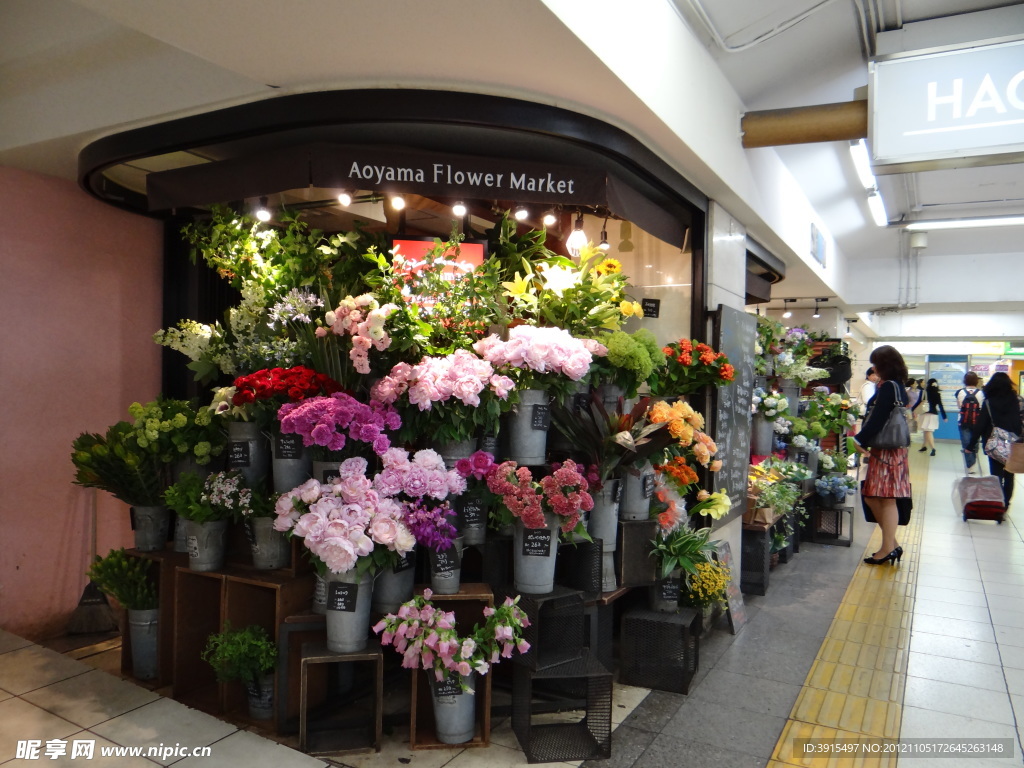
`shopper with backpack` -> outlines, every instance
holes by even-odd
[[[979,388],[979,376],[973,372],[968,372],[964,377],[963,382],[965,387],[958,390],[955,394],[959,409],[958,424],[963,453],[968,474],[974,474],[974,467],[977,460],[976,444],[971,444],[971,436],[978,423],[984,397],[984,393]]]

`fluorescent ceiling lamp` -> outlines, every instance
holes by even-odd
[[[909,231],[923,230],[925,231],[945,229],[981,228],[1024,225],[1024,216],[1007,216],[1003,217],[964,219],[938,220],[913,222],[905,225],[905,229]]]
[[[884,227],[888,226],[888,220],[883,201],[881,196],[877,191],[873,191],[868,196],[868,206],[872,217],[875,224],[880,227]]]
[[[859,141],[850,141],[850,151],[856,172],[861,183],[865,190],[869,190],[877,188],[877,182],[873,173],[865,140],[861,138]]]

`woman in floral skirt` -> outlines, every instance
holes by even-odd
[[[882,545],[872,556],[864,558],[866,563],[874,565],[899,562],[904,552],[895,539],[898,522],[897,499],[911,497],[907,447],[891,449],[871,448],[871,442],[883,428],[893,408],[905,406],[909,399],[903,384],[908,374],[907,367],[900,353],[893,346],[885,345],[874,350],[869,359],[879,376],[877,391],[868,404],[870,410],[859,433],[854,438],[857,450],[868,457],[866,475],[861,493],[882,532]]]

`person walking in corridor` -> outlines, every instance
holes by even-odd
[[[955,393],[958,406],[958,425],[967,474],[975,474],[974,468],[977,458],[975,444],[970,442],[973,431],[978,422],[984,396],[979,387],[979,376],[972,371],[965,374],[963,381],[965,386]]]
[[[993,427],[1000,427],[1020,437],[1024,432],[1022,428],[1022,408],[1024,404],[1018,396],[1010,378],[1005,372],[995,372],[983,388],[985,403],[980,412],[978,422],[972,431],[969,444],[974,448],[980,440],[984,443],[992,433]],[[1002,489],[1005,503],[1008,509],[1014,488],[1014,475],[1006,471],[1004,465],[989,455],[989,465],[991,474],[999,479]]]
[[[940,414],[944,422],[948,419],[942,403],[940,390],[936,379],[932,378],[928,380],[925,392],[924,401],[925,411],[922,415],[919,424],[924,436],[923,445],[918,452],[931,451],[930,456],[935,456],[935,445],[933,433],[939,426],[938,418]]]

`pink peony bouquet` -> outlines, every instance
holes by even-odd
[[[315,446],[334,452],[341,451],[353,441],[365,443],[378,455],[385,453],[392,445],[386,432],[399,429],[402,423],[398,413],[389,405],[372,400],[366,404],[343,392],[336,392],[329,396],[314,397],[295,403],[285,403],[278,411],[281,433],[286,434],[298,434],[302,436],[304,445],[308,447]]]
[[[316,328],[316,337],[323,338],[329,334],[351,337],[352,346],[349,352],[349,356],[357,373],[370,374],[369,351],[371,347],[379,351],[387,350],[391,343],[391,338],[385,329],[386,319],[399,307],[393,303],[381,306],[371,294],[364,294],[357,297],[348,296],[341,300],[335,310],[325,313],[325,326]]]
[[[531,647],[521,634],[530,624],[527,614],[518,606],[519,598],[508,597],[498,608],[485,607],[483,611],[485,619],[483,626],[475,625],[471,633],[463,638],[456,630],[454,613],[440,610],[431,601],[432,591],[424,588],[423,594],[403,604],[396,614],[388,614],[372,628],[374,632],[381,635],[381,645],[392,645],[403,657],[402,664],[404,668],[433,671],[438,682],[455,673],[461,677],[472,673],[487,674],[491,665],[497,663],[503,658],[510,658],[515,650],[525,654]]]
[[[511,378],[497,373],[491,363],[466,350],[458,350],[443,357],[425,357],[416,365],[401,363],[394,366],[389,374],[375,383],[370,393],[373,399],[389,405],[399,402],[417,407],[407,409],[405,437],[412,439],[428,433],[437,439],[455,441],[471,438],[479,428],[492,432],[515,384]]]
[[[501,503],[529,529],[546,528],[545,512],[553,513],[559,520],[559,525],[563,533],[573,532],[590,540],[581,519],[582,512],[592,510],[594,502],[588,491],[589,483],[572,460],[566,460],[561,466],[538,482],[534,481],[530,470],[526,467],[518,467],[514,461],[508,461],[498,465],[488,477],[487,482],[491,491],[501,497]]]
[[[398,501],[380,494],[366,475],[367,461],[358,457],[341,462],[338,476],[326,485],[312,479],[279,497],[276,503],[274,528],[291,536],[300,536],[318,564],[335,573],[342,573],[356,568],[358,572],[374,571],[413,549],[416,540],[405,522],[405,511]]]
[[[520,388],[527,388],[526,384],[536,380],[536,374],[550,374],[563,376],[572,381],[579,381],[588,373],[594,355],[607,354],[607,349],[597,341],[577,339],[561,328],[520,325],[509,329],[509,341],[504,341],[492,334],[473,345],[474,350],[497,369],[506,368],[516,369],[515,375]]]

